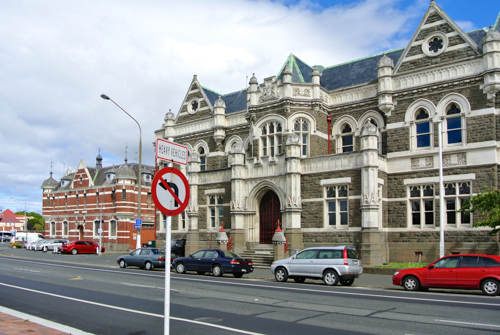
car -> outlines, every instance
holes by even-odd
[[[195,271],[199,274],[202,275],[210,271],[214,276],[219,277],[226,273],[232,273],[234,277],[239,278],[246,274],[253,272],[253,263],[251,259],[244,259],[234,252],[215,249],[202,249],[204,250],[199,250],[188,256],[184,257],[175,258],[172,263],[173,268],[175,269],[177,273],[185,273],[188,271]]]
[[[67,243],[63,243],[61,247],[59,247],[59,251],[63,253],[71,253],[75,255],[79,253],[93,253],[97,254],[98,252],[99,245],[91,241],[85,241],[77,240],[79,241],[75,241]],[[101,252],[104,253],[105,251],[105,247],[102,247]]]
[[[296,283],[302,283],[307,279],[322,279],[326,285],[333,286],[339,282],[344,286],[349,286],[353,284],[355,279],[359,277],[363,272],[359,255],[355,248],[351,246],[338,246],[334,247],[314,247],[305,249],[291,257],[273,262],[270,268],[277,282],[285,282],[291,277]]]
[[[69,240],[65,239],[48,239],[50,240],[45,240],[45,242],[38,244],[33,245],[37,249],[35,250],[40,250],[44,252],[56,250],[64,244],[69,242]]]
[[[47,242],[47,240],[43,239],[41,239],[34,242],[30,243],[30,247],[29,250],[31,250],[36,251],[41,250],[41,245]]]
[[[125,268],[129,266],[136,266],[148,270],[152,270],[155,268],[165,268],[165,254],[158,249],[154,248],[140,248],[133,251],[126,255],[122,255],[117,257],[117,262],[121,268]]]
[[[186,239],[181,238],[179,239],[172,239],[171,242],[171,254],[172,254],[178,257],[184,257],[185,255],[185,249]]]
[[[394,285],[401,285],[405,290],[410,291],[426,290],[430,288],[480,289],[485,295],[492,296],[499,295],[500,291],[500,256],[473,254],[464,254],[462,255],[451,255],[445,256],[422,268],[405,269],[397,271],[393,276],[392,280]]]

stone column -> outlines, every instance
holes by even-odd
[[[379,220],[379,213],[380,201],[378,191],[378,150],[377,146],[378,138],[378,128],[368,120],[362,129],[360,134],[361,142],[362,165],[361,172],[361,201],[362,221],[361,242],[360,253],[364,264],[377,265],[387,262],[387,243],[385,233],[381,231],[382,226]]]
[[[384,55],[379,61],[377,65],[378,79],[378,105],[379,109],[383,111],[387,117],[389,116],[394,107],[392,95],[393,89],[392,77],[394,65],[392,59],[388,57],[384,53]]]
[[[487,94],[488,99],[491,99],[495,97],[496,93],[500,91],[500,32],[493,29],[490,25],[490,29],[482,39],[481,43],[483,47],[483,68],[485,72],[484,79],[483,92]]]
[[[200,166],[200,160],[199,156],[195,151],[189,157],[188,165],[189,167],[189,171],[187,177],[190,187],[190,198],[189,203],[186,209],[186,212],[188,220],[188,232],[186,238],[185,254],[188,255],[200,249],[201,247],[199,239],[198,218],[199,218],[198,203],[198,190]]]
[[[289,249],[303,249],[303,236],[301,228],[301,214],[302,210],[301,203],[301,163],[300,152],[301,148],[300,137],[297,135],[292,133],[287,137],[286,144],[286,159],[285,175],[286,191],[285,189],[286,202],[283,207],[284,207],[282,218],[284,225],[285,234],[288,238],[289,244]]]
[[[272,238],[273,247],[274,255],[274,261],[278,260],[283,259],[285,258],[285,254],[284,249],[286,243],[286,239],[281,229],[279,220],[278,219],[277,228]]]
[[[225,102],[220,97],[215,101],[214,108],[214,121],[213,132],[214,130],[213,137],[216,144],[216,151],[223,151],[222,142],[225,139],[226,135],[225,111],[226,107]]]
[[[232,173],[231,180],[231,233],[233,249],[236,253],[241,252],[247,249],[246,243],[245,224],[247,212],[246,205],[246,198],[248,194],[248,190],[246,188],[245,178],[247,177],[247,171],[246,166],[244,163],[244,152],[242,147],[238,144],[231,150],[230,154],[232,159],[231,172]]]

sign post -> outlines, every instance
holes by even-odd
[[[164,214],[168,216],[175,216],[183,212],[189,203],[190,193],[189,183],[183,173],[179,170],[169,166],[158,171],[153,180],[151,186],[152,198],[157,208]],[[168,222],[166,229],[165,271],[165,286],[164,317],[164,334],[169,335],[170,302],[170,265],[167,269],[167,259],[170,264],[170,222]]]

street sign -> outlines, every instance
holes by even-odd
[[[137,229],[141,229],[141,225],[134,224],[134,229],[139,230]]]
[[[175,216],[183,212],[187,206],[189,201],[190,195],[189,183],[188,183],[187,179],[181,171],[172,167],[166,167],[157,172],[154,178],[151,186],[152,198],[157,208],[164,214],[168,216]]]
[[[188,161],[188,149],[184,146],[168,141],[158,138],[156,142],[156,158],[177,163],[187,165]]]

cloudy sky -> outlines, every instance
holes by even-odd
[[[176,114],[195,73],[203,86],[223,94],[246,88],[248,78],[254,73],[260,81],[277,73],[291,52],[310,65],[329,66],[405,46],[429,6],[430,0],[301,1],[297,0],[87,0],[83,1],[57,0],[1,0],[0,8],[0,209],[24,210],[41,212],[41,183],[50,176],[51,165],[54,177],[58,181],[68,167],[76,169],[82,158],[88,166],[95,166],[95,160],[100,148],[104,166],[123,163],[127,145],[129,161],[137,161],[139,132],[136,123],[109,101],[99,98],[105,92],[141,124],[143,144],[143,163],[154,165],[153,143],[155,130],[160,128],[169,109]],[[499,0],[438,0],[437,4],[467,32],[494,24],[500,10]]]

